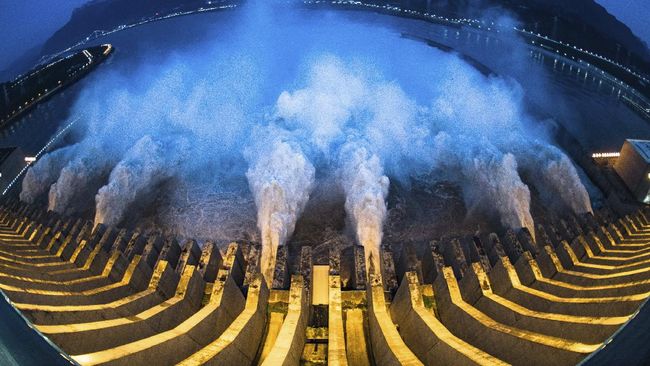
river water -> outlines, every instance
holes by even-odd
[[[287,44],[280,52],[285,52],[287,61],[304,53],[296,47],[307,47],[321,51],[344,49],[351,53],[358,46],[353,39],[349,44],[327,44],[327,36],[322,29],[323,23],[343,21],[401,37],[390,41],[415,44],[424,49],[433,47],[457,53],[484,73],[515,80],[521,87],[527,109],[546,124],[560,123],[590,152],[617,151],[626,138],[650,139],[650,125],[624,103],[622,97],[637,98],[632,92],[605,75],[587,66],[557,56],[550,52],[531,48],[512,34],[501,34],[498,38],[491,33],[366,12],[313,10],[302,9],[285,19],[289,22],[297,22],[303,42],[295,45]],[[72,105],[82,94],[116,75],[131,88],[146,88],[147,79],[139,75],[155,69],[156,64],[197,54],[194,64],[203,62],[203,54],[195,51],[204,45],[214,49],[222,39],[232,45],[234,39],[229,32],[242,32],[242,23],[255,23],[255,16],[238,9],[178,17],[131,28],[88,42],[87,46],[108,43],[113,44],[116,50],[109,60],[85,78],[38,108],[0,137],[0,146],[21,146],[27,154],[35,154],[65,122],[77,117]],[[192,210],[203,191],[199,189],[195,198],[189,193],[184,204],[192,215],[188,214],[181,234],[198,235],[191,229],[199,226],[208,227],[218,214],[237,218],[212,224],[232,227],[225,236],[240,236],[241,232],[256,232],[253,202],[249,196],[243,198],[236,192],[223,192],[223,201],[231,202],[225,213],[220,205]],[[267,86],[259,97],[261,110],[273,103],[280,93],[293,85],[295,74],[300,72],[300,64],[275,62],[273,76],[266,79],[281,81]],[[435,68],[436,58],[417,65],[407,62],[409,54],[390,54],[388,74],[399,75],[400,67],[416,67],[426,74],[427,68]],[[265,29],[255,29],[243,39],[248,43],[274,36],[272,31],[266,34]],[[406,93],[422,87],[427,80],[399,80]],[[82,131],[71,129],[70,133],[54,147],[78,140]],[[209,69],[210,59],[206,57],[207,73],[226,73],[230,70]],[[305,43],[312,35],[318,44]],[[260,57],[268,51],[260,44]],[[277,21],[284,21],[282,13],[276,16]],[[125,134],[130,128],[126,121]],[[202,218],[196,221],[197,213]]]

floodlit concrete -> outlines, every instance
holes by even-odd
[[[305,342],[305,334],[308,318],[308,298],[303,277],[300,275],[294,275],[292,279],[289,298],[288,312],[276,337],[272,347],[263,361],[262,365],[267,366],[273,366],[278,365],[287,366],[299,364],[302,352]]]
[[[82,365],[199,364],[223,365],[234,364],[295,365],[310,360],[335,365],[390,365],[575,364],[597,348],[632,316],[641,303],[650,296],[650,224],[642,211],[603,226],[586,218],[568,218],[557,225],[537,228],[537,243],[524,231],[508,231],[501,237],[491,234],[432,242],[420,259],[412,248],[400,253],[381,251],[381,266],[376,273],[365,273],[365,267],[355,265],[351,286],[365,291],[342,289],[338,252],[330,252],[330,265],[312,265],[310,250],[302,250],[299,269],[291,274],[288,263],[278,263],[274,272],[292,276],[290,287],[268,291],[254,255],[244,258],[241,244],[230,244],[224,254],[211,241],[200,246],[191,239],[180,244],[171,238],[90,224],[75,218],[63,218],[15,202],[11,209],[0,206],[0,286],[23,314],[40,330]],[[309,324],[317,312],[319,325]],[[357,248],[350,252],[357,258],[361,254]],[[286,286],[286,278],[276,284]]]
[[[312,291],[311,293],[312,305],[328,305],[330,297],[329,293],[330,287],[328,278],[330,269],[328,265],[314,265],[312,271]]]
[[[418,357],[427,365],[432,365],[438,363],[453,365],[505,365],[506,363],[484,352],[453,335],[435,316],[431,311],[425,308],[417,276],[414,272],[407,272],[391,306],[391,313],[394,320],[400,327],[400,334]]]

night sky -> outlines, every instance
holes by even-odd
[[[646,0],[595,0],[600,4],[606,8],[609,12],[615,16],[621,21],[629,26],[635,34],[649,45],[650,45],[650,16],[650,1]]]
[[[15,59],[29,49],[41,44],[54,32],[66,22],[75,8],[90,0],[0,0],[0,61],[0,70],[4,69]],[[595,0],[607,8],[609,12],[628,25],[641,39],[650,45],[650,28],[647,23],[650,16],[650,0]]]
[[[28,50],[43,43],[46,39],[67,22],[73,10],[89,0],[0,0],[0,70],[6,69],[9,64]]]

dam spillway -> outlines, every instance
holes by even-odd
[[[643,77],[598,56],[517,27],[481,28],[483,23],[368,2],[300,2],[296,7],[212,1],[211,7],[146,14],[134,21],[96,31],[67,50],[110,41],[119,50],[106,66],[38,108],[0,137],[0,144],[24,147],[32,158],[14,157],[23,168],[0,198],[0,289],[5,295],[9,324],[19,323],[25,346],[6,341],[4,348],[24,364],[339,365],[604,364],[622,355],[634,365],[649,357],[643,345],[650,292],[650,211],[627,191],[646,174],[614,151],[623,139],[647,139],[644,90],[627,85]],[[29,359],[31,345],[47,350],[41,359]],[[628,168],[634,178],[621,181],[620,165]],[[51,138],[41,150],[40,138]]]
[[[488,233],[432,242],[422,256],[406,246],[400,254],[382,250],[382,269],[355,290],[341,290],[340,253],[330,252],[328,265],[313,265],[309,248],[303,248],[298,271],[278,277],[286,268],[276,266],[275,288],[269,289],[259,273],[258,258],[247,243],[231,243],[223,253],[209,243],[200,250],[192,240],[180,244],[173,239],[106,227],[72,217],[65,217],[17,202],[3,204],[0,238],[1,289],[41,332],[82,365],[173,364],[367,364],[546,364],[571,365],[597,350],[631,316],[650,293],[650,212],[646,209],[610,222],[590,215],[539,227],[534,242],[526,230],[506,232],[503,236]],[[361,247],[355,247],[358,279],[366,277]]]

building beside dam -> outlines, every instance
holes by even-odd
[[[311,247],[301,242],[278,246],[268,277],[260,271],[261,244],[251,239],[222,243],[180,238],[150,228],[97,225],[86,216],[63,215],[4,195],[0,201],[0,365],[352,365],[580,365],[645,364],[650,360],[650,217],[650,141],[627,140],[621,152],[592,156],[607,161],[601,166],[592,163],[567,131],[560,130],[565,145],[575,148],[572,156],[606,197],[601,200],[602,209],[580,215],[563,211],[542,215],[531,228],[453,230],[448,227],[459,219],[442,215],[443,237],[424,232],[425,240],[386,240],[377,251],[379,260],[366,262],[366,249],[350,240],[349,247],[326,239]],[[28,75],[12,83],[0,84],[0,111],[0,129],[48,95],[66,82],[59,78]],[[113,48],[108,45],[76,53],[69,68],[53,62],[49,74],[76,77],[85,73],[95,57],[106,58]],[[0,150],[0,171],[17,182],[27,162],[19,149]],[[430,6],[444,1],[411,0],[411,6]],[[403,10],[382,6],[386,14]],[[361,4],[357,2],[344,2],[350,9]],[[0,176],[0,189],[10,182]],[[486,77],[491,72],[475,63]],[[151,173],[135,169],[133,176]],[[503,203],[489,201],[489,209]],[[132,125],[124,124],[125,134]]]
[[[620,327],[637,324],[639,307],[650,297],[650,210],[646,207],[615,220],[589,214],[536,226],[536,242],[526,230],[476,234],[433,241],[421,252],[406,244],[399,253],[383,248],[380,273],[366,274],[363,247],[356,246],[347,255],[353,257],[352,287],[341,288],[341,253],[331,248],[327,263],[315,263],[311,247],[303,247],[296,268],[286,265],[286,247],[280,247],[272,288],[268,288],[259,271],[259,246],[252,242],[232,242],[223,252],[211,241],[200,247],[193,239],[180,243],[172,238],[99,225],[73,217],[65,217],[14,201],[5,201],[0,213],[0,288],[14,306],[33,324],[34,337],[28,341],[52,350],[50,364],[113,365],[253,365],[460,365],[464,364],[573,365],[590,356],[589,366],[606,357],[618,338],[610,338]],[[625,354],[631,362],[648,356],[647,347],[636,347]],[[10,351],[28,361],[30,350],[15,346]]]
[[[625,183],[628,188],[636,199],[650,205],[650,141],[644,140],[627,139],[621,150],[620,155],[615,163],[614,168],[617,173]]]

